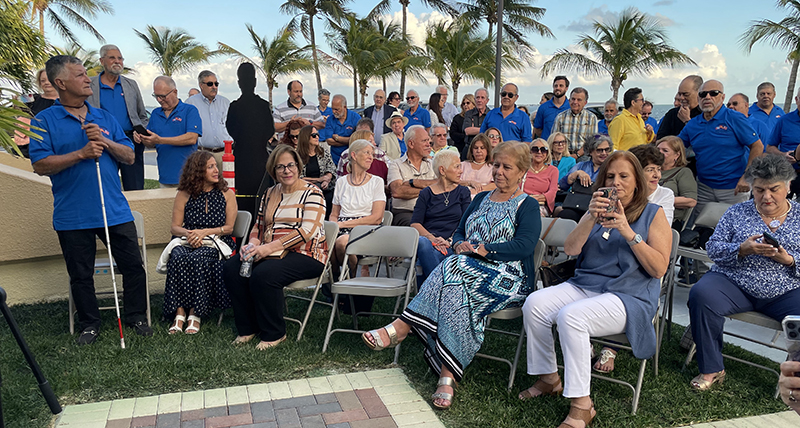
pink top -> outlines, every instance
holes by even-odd
[[[488,164],[484,164],[483,167],[477,170],[473,169],[471,161],[462,161],[462,170],[461,181],[472,181],[480,183],[482,185],[486,185],[493,182],[492,167]]]
[[[543,194],[546,200],[546,204],[551,214],[554,209],[554,201],[558,188],[558,183],[559,173],[558,168],[552,165],[547,165],[543,170],[536,174],[529,170],[526,175],[521,185],[521,189],[528,195]]]

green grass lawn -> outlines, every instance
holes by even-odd
[[[63,405],[303,378],[389,367],[393,357],[393,351],[373,352],[365,347],[357,335],[336,334],[326,355],[321,350],[329,311],[321,305],[312,315],[311,325],[301,342],[294,342],[298,329],[296,324],[288,324],[289,341],[277,348],[264,352],[255,351],[254,343],[237,349],[229,344],[235,336],[232,313],[229,309],[221,326],[217,328],[215,315],[205,321],[199,335],[166,335],[167,323],[160,322],[162,295],[151,298],[155,333],[153,338],[140,338],[125,328],[127,350],[120,349],[113,311],[104,311],[100,339],[93,345],[79,348],[68,333],[67,301],[13,306],[12,311],[40,365]],[[773,398],[777,379],[770,373],[726,360],[728,376],[724,386],[703,394],[694,393],[687,384],[698,373],[695,363],[684,374],[680,371],[685,354],[677,345],[682,329],[677,325],[670,340],[665,340],[658,379],[654,378],[651,363],[647,371],[638,415],[630,415],[631,392],[628,388],[597,380],[593,381],[592,395],[598,414],[593,427],[666,427],[775,412],[786,409],[780,400]],[[568,412],[568,399],[551,397],[521,402],[516,398],[519,391],[531,385],[534,379],[525,374],[524,353],[512,393],[506,390],[508,367],[500,363],[477,358],[467,369],[451,410],[438,413],[446,426],[453,427],[556,427]],[[0,363],[4,417],[8,427],[45,427],[52,419],[35,381],[4,320],[0,325]],[[400,365],[421,395],[427,399],[435,388],[436,378],[430,373],[421,356],[421,345],[412,337],[401,350]],[[489,333],[482,352],[512,356],[517,340]],[[617,360],[616,376],[634,383],[639,363],[623,350]],[[732,346],[726,346],[725,352],[777,368],[777,364]],[[361,327],[375,328],[384,324],[386,319],[374,316],[363,320]],[[521,320],[492,324],[519,331]],[[288,307],[295,315],[303,309],[293,300]],[[390,309],[392,302],[380,302],[380,310]],[[350,317],[343,314],[342,323],[350,323]]]
[[[159,184],[158,180],[149,179],[145,179],[145,183],[144,188],[145,190],[150,189],[157,189],[159,188]]]

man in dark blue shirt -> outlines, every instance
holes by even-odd
[[[347,109],[347,105],[346,98],[340,94],[335,94],[331,100],[332,117],[329,117],[324,128],[319,132],[320,136],[320,140],[327,142],[330,147],[331,156],[335,165],[338,163],[342,153],[346,150],[349,145],[349,138],[355,130],[361,116],[354,111]]]
[[[146,277],[136,237],[136,230],[128,203],[122,194],[118,172],[118,163],[132,164],[135,156],[132,143],[125,135],[117,120],[105,110],[92,107],[84,101],[92,94],[91,82],[79,58],[61,55],[50,58],[45,65],[48,79],[60,95],[53,107],[39,113],[32,122],[41,139],[31,139],[30,152],[33,169],[37,174],[50,176],[54,198],[53,225],[57,233],[70,279],[70,289],[76,306],[81,333],[76,341],[80,345],[91,344],[98,338],[100,323],[100,317],[93,280],[97,238],[106,239],[97,172],[98,166],[102,177],[108,229],[113,256],[124,279],[124,291],[123,296],[125,321],[140,335],[150,336],[154,333],[147,323]]]
[[[775,89],[773,84],[769,82],[762,82],[757,88],[757,101],[750,106],[749,111],[749,115],[755,119],[765,123],[771,131],[778,119],[785,114],[784,110],[780,107],[774,104],[774,99],[776,95]]]
[[[532,133],[531,124],[528,115],[523,111],[516,108],[515,102],[519,98],[518,91],[518,87],[513,83],[508,83],[501,89],[501,106],[490,111],[483,122],[480,129],[482,133],[487,131],[488,128],[495,127],[500,131],[504,141],[532,142]]]
[[[540,137],[546,140],[550,135],[555,118],[560,113],[570,109],[570,105],[566,95],[569,88],[569,81],[566,76],[555,76],[553,83],[553,98],[540,105],[533,123],[533,132],[535,137]]]

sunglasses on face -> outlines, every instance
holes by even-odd
[[[294,140],[295,140],[300,136],[298,135],[291,135],[290,133],[289,138],[289,139]]]
[[[716,97],[722,93],[720,90],[712,90],[710,91],[702,91],[698,94],[701,99],[706,97],[707,95],[711,95],[711,97]]]
[[[513,98],[517,95],[515,93],[511,92],[502,92],[500,93],[501,97],[506,98]]]
[[[310,134],[310,137],[313,138],[318,138],[319,136],[319,134],[317,133],[314,133]]]
[[[496,134],[490,134],[486,136],[490,139],[500,139],[500,135]]]
[[[595,151],[599,153],[609,153],[613,150],[612,149],[608,147],[606,148],[596,148]]]
[[[204,84],[209,87],[215,86],[217,87],[219,86],[219,82],[217,81],[213,82],[205,82]]]
[[[566,144],[566,140],[554,140],[553,143],[555,145],[562,145]]]
[[[530,148],[530,152],[533,154],[538,153],[545,154],[548,152],[548,148],[544,147],[535,146]]]
[[[407,101],[413,100],[419,98],[416,96],[409,96],[407,97],[406,98]]]
[[[727,105],[727,107],[733,107],[731,106],[735,107],[739,105],[739,102],[737,101],[735,102],[729,102]]]
[[[439,137],[439,138],[443,137],[447,137],[447,134],[434,134],[434,137]]]

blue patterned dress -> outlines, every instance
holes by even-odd
[[[521,306],[527,296],[519,290],[528,282],[520,261],[496,263],[483,261],[463,255],[454,255],[448,257],[439,264],[424,283],[419,294],[409,303],[401,318],[410,325],[425,346],[424,357],[433,371],[440,374],[442,363],[454,374],[456,381],[460,381],[465,367],[469,364],[482,345],[486,318],[489,314],[508,307]],[[466,240],[474,245],[509,242],[515,235],[515,220],[518,207],[529,196],[522,194],[505,202],[493,202],[487,196],[466,220]]]

